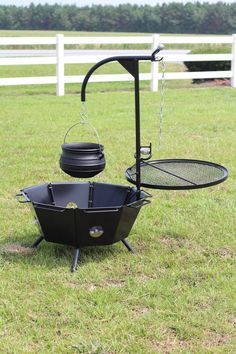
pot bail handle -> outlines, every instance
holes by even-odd
[[[87,117],[86,111],[85,102],[82,102],[82,106],[80,114],[80,118],[79,122],[76,123],[69,127],[64,136],[64,144],[66,143],[66,139],[70,131],[76,126],[81,124],[82,125],[87,124],[89,127],[93,132],[96,137],[97,142],[100,147],[100,141],[98,133],[94,126],[90,123]]]

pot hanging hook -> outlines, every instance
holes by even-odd
[[[100,145],[100,140],[99,135],[96,129],[89,121],[87,116],[85,102],[80,102],[82,103],[81,107],[80,118],[79,122],[76,123],[69,127],[64,136],[64,144],[66,143],[66,139],[69,133],[74,127],[79,125],[83,125],[87,124],[91,130],[94,134],[96,138],[98,145]]]

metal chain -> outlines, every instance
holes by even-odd
[[[95,136],[96,136],[97,142],[100,146],[100,139],[97,131],[94,126],[90,123],[87,116],[85,102],[82,102],[82,105],[80,114],[80,118],[79,122],[76,123],[69,128],[66,133],[64,137],[64,143],[66,143],[66,139],[68,134],[75,126],[79,125],[83,125],[87,124],[92,131],[93,131]]]
[[[80,122],[78,123],[83,124],[87,124],[91,129],[94,133],[96,137],[98,143],[100,146],[100,140],[99,135],[95,127],[89,122],[86,111],[86,107],[85,102],[82,102],[82,104],[80,116]]]
[[[160,102],[159,121],[159,125],[158,144],[158,151],[162,150],[161,149],[162,138],[163,128],[164,109],[164,103],[165,85],[165,64],[163,60],[161,62],[162,75],[161,79],[160,92]]]
[[[79,123],[82,124],[86,124],[87,120],[88,120],[86,110],[85,102],[82,102],[81,110],[80,115],[80,119]]]

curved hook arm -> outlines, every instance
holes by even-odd
[[[159,44],[157,48],[156,49],[152,54],[152,61],[160,61],[164,58],[159,58],[156,56],[160,51],[164,49],[164,45],[163,44]]]
[[[81,91],[81,101],[84,102],[85,100],[85,96],[86,86],[90,77],[96,69],[109,62],[116,61],[125,61],[130,60],[128,61],[143,60],[152,60],[152,57],[150,56],[113,56],[115,57],[110,57],[103,60],[102,60],[94,65],[87,73],[83,81]]]
[[[164,47],[163,45],[159,45],[155,51],[149,56],[116,56],[107,58],[95,64],[87,73],[84,79],[82,84],[81,95],[81,101],[85,103],[86,86],[90,77],[96,69],[109,62],[116,61],[121,62],[119,63],[130,61],[148,60],[151,61],[158,61],[162,60],[162,58],[160,59],[156,57],[156,55],[159,51],[163,49]]]

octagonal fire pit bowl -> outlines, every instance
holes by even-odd
[[[134,253],[134,250],[126,239],[142,206],[151,202],[147,199],[151,196],[147,192],[141,191],[139,195],[136,188],[132,187],[112,184],[84,182],[72,183],[52,183],[29,187],[21,190],[21,193],[16,196],[20,203],[30,203],[33,207],[35,218],[41,231],[41,235],[31,247],[37,247],[40,242],[44,239],[49,242],[73,246],[76,250],[71,270],[74,271],[78,261],[80,248],[86,246],[110,245],[121,240],[129,250]]]

